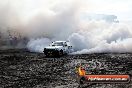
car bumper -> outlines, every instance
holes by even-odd
[[[45,55],[50,56],[56,55],[60,52],[58,50],[52,49],[45,49],[44,52]]]

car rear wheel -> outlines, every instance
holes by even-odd
[[[60,50],[59,52],[59,56],[62,56],[63,54],[63,50]]]

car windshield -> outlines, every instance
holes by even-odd
[[[51,46],[63,46],[63,42],[55,42],[51,44],[53,45]]]

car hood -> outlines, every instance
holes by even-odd
[[[62,49],[64,47],[62,46],[48,46],[44,48],[48,49]]]

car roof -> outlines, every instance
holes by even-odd
[[[66,41],[53,41],[56,42],[68,42]]]

